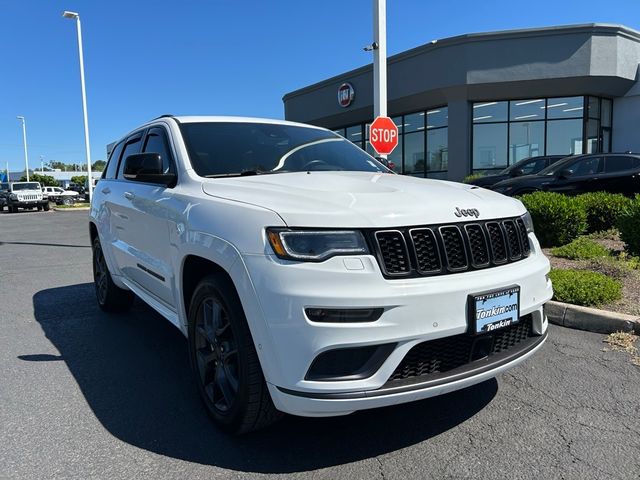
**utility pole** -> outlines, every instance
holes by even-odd
[[[373,14],[373,26],[374,36],[373,43],[364,48],[365,51],[372,51],[374,56],[373,63],[373,81],[374,103],[374,118],[383,117],[387,117],[387,64],[386,41],[386,0],[372,0]],[[386,154],[378,156],[384,159],[388,158]]]
[[[93,186],[91,180],[91,164],[90,149],[89,132],[85,81],[84,66],[83,49],[82,34],[80,16],[77,12],[64,11],[63,18],[76,19],[78,45],[79,55],[80,71],[81,89],[83,112],[85,143],[87,166],[88,185],[89,201],[91,201],[93,193]]]
[[[25,158],[25,164],[27,183],[30,179],[29,178],[29,173],[28,156],[27,147],[26,126],[25,117],[23,116],[17,116],[16,118],[20,120],[21,120],[23,133],[24,154]]]

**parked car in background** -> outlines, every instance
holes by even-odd
[[[42,188],[43,192],[48,195],[49,200],[59,205],[69,205],[77,201],[80,197],[79,193],[71,190],[65,190],[60,187],[50,186],[46,186]]]
[[[550,165],[562,159],[567,157],[567,155],[549,155],[543,156],[530,157],[519,161],[496,174],[492,174],[471,180],[468,184],[484,187],[489,187],[503,180],[528,175],[536,174]]]
[[[540,191],[549,191],[570,194],[577,194],[596,191],[604,191],[612,193],[619,193],[630,196],[640,193],[640,154],[599,153],[568,157],[559,161],[542,170],[537,175],[527,175],[502,181],[490,187],[494,191],[511,196]]]
[[[116,143],[92,201],[89,216],[96,298],[103,311],[121,311],[131,306],[135,294],[180,329],[187,338],[194,382],[210,416],[224,429],[238,434],[269,425],[284,412],[304,416],[337,416],[364,409],[399,404],[439,395],[484,381],[524,361],[545,343],[548,322],[542,305],[552,297],[552,286],[547,276],[550,266],[535,236],[530,215],[520,201],[469,185],[390,174],[388,169],[350,141],[327,129],[284,121],[230,117],[162,117],[137,128]]]
[[[19,208],[26,209],[35,209],[48,211],[50,209],[48,197],[43,191],[39,182],[9,182],[7,190],[0,190],[0,194],[4,199],[3,203],[7,206],[10,213],[16,213]]]
[[[0,183],[0,211],[3,211],[5,206],[7,205],[7,201],[5,193],[6,192],[8,191],[9,185],[7,182],[4,182]]]

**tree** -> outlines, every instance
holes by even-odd
[[[92,165],[92,170],[95,171],[100,171],[100,172],[104,171],[104,169],[106,165],[106,161],[102,160],[96,160]]]
[[[71,178],[71,182],[77,185],[84,186],[87,179],[87,176],[85,175],[78,175],[76,176],[72,176]]]
[[[41,186],[59,186],[58,181],[54,177],[47,175],[43,175],[34,173],[30,175],[29,181],[39,182]],[[25,174],[18,180],[21,182],[25,182],[28,180]]]

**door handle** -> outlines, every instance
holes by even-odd
[[[135,198],[135,194],[131,192],[124,192],[124,197],[129,200],[133,200]]]
[[[107,194],[111,193],[111,191],[109,187],[105,187],[101,189],[102,193]]]

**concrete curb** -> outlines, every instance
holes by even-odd
[[[70,208],[59,208],[55,207],[54,206],[53,211],[60,212],[80,211],[89,211],[90,209],[90,207]]]
[[[634,332],[640,335],[640,317],[580,306],[554,301],[549,301],[545,306],[545,312],[550,322],[559,325],[569,328],[584,330],[599,333],[613,333],[618,331],[627,332]]]

